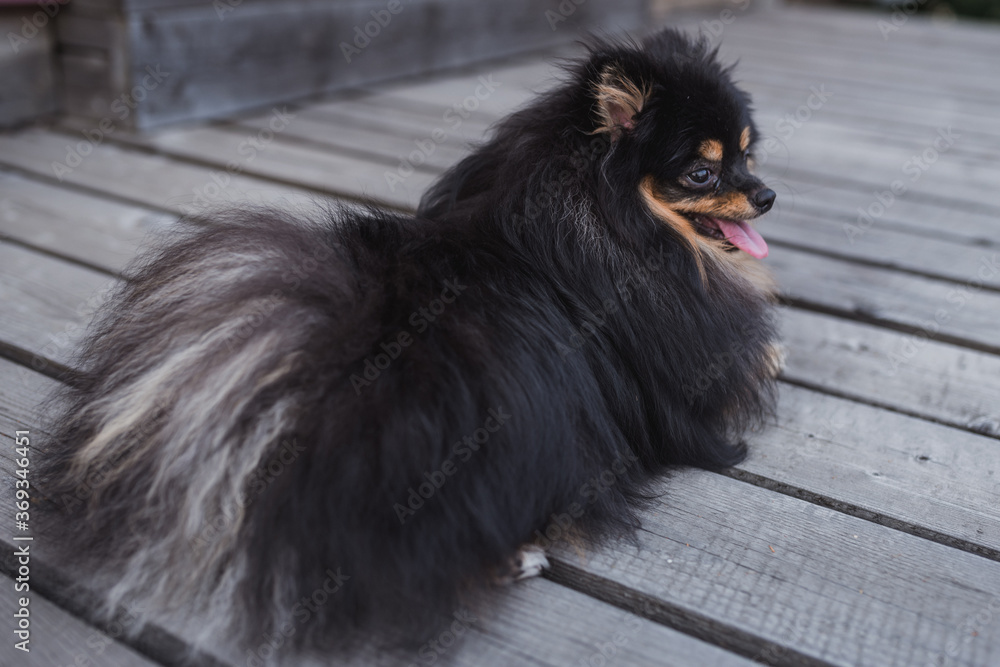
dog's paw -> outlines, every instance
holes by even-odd
[[[524,544],[511,559],[507,573],[498,578],[498,584],[508,585],[514,582],[540,575],[543,570],[551,567],[543,549],[533,544]]]

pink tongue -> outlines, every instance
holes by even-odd
[[[760,259],[765,258],[768,254],[768,247],[762,236],[745,221],[731,221],[716,218],[714,220],[729,242],[754,257]]]

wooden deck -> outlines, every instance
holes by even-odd
[[[437,665],[849,665],[1000,665],[1000,75],[1000,28],[911,19],[883,37],[876,14],[797,9],[770,14],[735,10],[728,24],[714,14],[685,20],[720,30],[723,56],[740,60],[736,76],[754,96],[763,133],[762,173],[778,194],[777,208],[761,225],[785,299],[780,311],[789,355],[776,422],[754,437],[750,460],[725,475],[683,470],[668,480],[662,503],[645,515],[638,548],[622,545],[585,553],[558,551],[550,575],[515,586],[475,622],[465,641],[435,654]],[[98,142],[66,124],[0,135],[0,355],[1,506],[0,665],[172,665],[184,643],[184,628],[159,628],[128,640],[129,615],[106,627],[92,626],[86,597],[71,593],[61,573],[46,564],[45,536],[14,527],[15,429],[29,429],[35,459],[44,455],[46,429],[37,408],[102,297],[148,232],[206,204],[252,201],[304,205],[317,196],[373,197],[396,209],[411,210],[424,188],[496,120],[553,81],[546,53],[287,107],[287,119],[272,112],[139,136],[113,131]],[[30,545],[31,654],[14,649],[16,547]],[[359,657],[358,664],[428,664],[424,656]],[[237,655],[205,657],[204,664],[245,665],[258,646]],[[400,163],[421,145],[435,150],[411,170]],[[466,101],[469,112],[447,111]]]

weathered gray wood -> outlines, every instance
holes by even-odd
[[[788,355],[783,377],[791,381],[907,413],[919,415],[961,428],[996,436],[1000,435],[1000,360],[997,356],[882,328],[791,308],[783,308],[781,312],[783,341]]]
[[[996,92],[990,85],[990,74],[1000,61],[995,49],[972,50],[977,56],[969,59],[969,51],[949,49],[942,53],[938,50],[905,48],[891,39],[883,39],[873,20],[865,23],[870,29],[867,35],[857,34],[852,40],[844,35],[833,37],[814,30],[804,36],[801,31],[790,30],[788,23],[775,22],[759,15],[746,23],[736,24],[721,37],[730,52],[735,48],[753,56],[755,60],[777,66],[802,65],[801,69],[821,73],[825,70],[836,72],[839,77],[861,79],[879,79],[889,69],[917,68],[923,76],[916,78],[884,78],[887,88],[921,86],[949,91],[981,91],[987,100]],[[823,54],[823,67],[816,67],[814,59]],[[860,56],[865,58],[867,67],[855,67]],[[783,44],[780,52],[774,49],[775,41]],[[788,54],[790,59],[781,60],[780,54]]]
[[[113,284],[113,279],[104,274],[3,242],[0,246],[0,302],[5,303],[4,316],[0,320],[0,344],[7,354],[16,354],[29,366],[39,369],[45,368],[47,359],[66,364],[97,307],[102,303],[107,291]]]
[[[835,89],[826,84],[825,89],[833,94],[811,115],[847,127],[876,128],[881,132],[907,135],[940,127],[952,126],[966,139],[975,140],[969,145],[988,148],[995,151],[1000,145],[1000,129],[984,115],[970,113],[968,109],[948,108],[939,101],[937,105],[928,105],[922,108],[911,105],[897,97],[866,95],[841,84]],[[801,105],[808,103],[812,85],[818,87],[818,82],[806,83],[800,79],[773,74],[768,75],[740,66],[739,77],[741,87],[752,95],[755,108],[769,115],[776,110],[782,118],[788,113],[794,114]],[[761,123],[761,131],[774,134],[776,120]],[[814,107],[819,100],[813,97]]]
[[[879,141],[874,133],[866,136],[815,120],[801,125],[788,143],[788,159],[779,166],[795,171],[807,171],[824,177],[841,178],[868,183],[879,191],[889,190],[894,182],[904,185],[910,197],[918,194],[928,199],[935,198],[945,201],[963,201],[966,205],[979,207],[993,211],[1000,211],[1000,196],[989,186],[1000,178],[1000,168],[995,167],[995,159],[988,156],[966,159],[958,157],[949,149],[939,152],[945,146],[961,147],[963,139],[957,130],[949,134],[945,128],[927,130],[922,141],[910,140],[891,143],[887,140]],[[927,161],[922,161],[926,153]]]
[[[779,171],[765,174],[765,181],[779,194],[775,210],[760,222],[764,234],[771,219],[786,216],[791,224],[800,213],[810,218],[823,218],[839,224],[845,241],[850,245],[861,245],[866,243],[869,233],[877,229],[893,229],[925,238],[936,238],[982,247],[997,246],[995,214],[972,210],[944,203],[899,197],[878,217],[881,205],[875,193],[884,192],[885,188],[873,185],[866,186],[837,180],[811,178],[808,174]]]
[[[14,593],[15,582],[10,577],[0,574],[0,585],[7,594],[0,596],[0,613],[13,626],[12,618],[19,609],[18,599],[27,594],[31,633],[28,653],[15,648],[13,644],[21,639],[9,639],[0,645],[0,662],[11,667],[48,667],[70,665],[99,664],[103,667],[137,667],[152,666],[156,664],[119,642],[112,634],[87,625],[37,593]]]
[[[1000,294],[977,285],[979,271],[989,275],[1000,256],[1000,252],[986,248],[976,263],[963,267],[968,280],[960,284],[901,273],[887,269],[862,265],[782,247],[771,253],[765,262],[773,269],[785,296],[814,308],[832,311],[874,322],[904,327],[918,335],[922,332],[931,338],[958,343],[993,352],[1000,350],[1000,343],[996,334],[1000,309]]]
[[[896,48],[914,51],[938,50],[938,47],[958,45],[975,53],[986,53],[995,55],[995,29],[993,25],[969,19],[957,18],[947,20],[925,15],[909,16],[904,29],[892,32],[889,40]],[[887,17],[884,12],[844,11],[827,6],[790,6],[786,11],[771,14],[768,19],[791,30],[808,31],[825,35],[855,38],[862,41],[875,37],[882,39],[876,22]]]
[[[838,81],[883,81],[885,91],[901,90],[914,92],[922,90],[930,93],[943,94],[960,101],[977,99],[981,101],[996,99],[998,94],[988,84],[988,78],[964,74],[960,66],[949,72],[920,70],[923,77],[899,76],[900,71],[919,64],[908,60],[905,54],[882,56],[872,56],[862,67],[858,66],[858,52],[846,54],[828,46],[820,45],[803,45],[781,39],[781,50],[774,50],[774,38],[769,45],[750,36],[736,37],[733,29],[734,38],[724,38],[721,52],[730,60],[741,54],[745,58],[751,58],[764,66],[808,71],[819,80]],[[738,55],[731,46],[738,42]],[[873,39],[882,40],[877,32]]]
[[[781,386],[776,423],[751,438],[749,458],[732,472],[738,478],[908,532],[1000,560],[1000,463],[995,464],[998,441],[856,402],[785,384]]]
[[[135,254],[140,243],[150,231],[165,227],[174,220],[173,216],[56,186],[50,183],[34,180],[15,173],[0,171],[0,228],[4,236],[35,248],[109,271],[119,271]]]
[[[615,23],[634,26],[641,21],[643,3],[633,0],[618,3],[596,0],[573,6],[561,30],[553,30],[544,11],[558,9],[557,1],[540,6],[527,0],[503,3],[481,3],[473,13],[459,0],[415,0],[397,5],[391,14],[383,0],[331,4],[312,0],[281,2],[220,2],[164,6],[130,5],[118,10],[126,22],[124,45],[129,68],[121,93],[140,83],[148,66],[159,62],[170,75],[149,93],[136,112],[127,119],[130,127],[142,127],[235,111],[366,82],[435,70],[468,62],[512,54],[574,39],[579,30]],[[344,55],[342,45],[356,41],[355,51]],[[92,102],[87,108],[101,116],[108,113]],[[80,10],[84,14],[103,11],[94,6]]]
[[[369,198],[398,207],[413,207],[433,177],[421,171],[403,176],[389,164],[374,164],[369,160],[363,161],[351,156],[318,149],[312,146],[272,139],[277,133],[268,134],[270,126],[257,131],[240,128],[211,127],[188,130],[172,130],[146,135],[122,135],[121,140],[127,143],[149,147],[163,154],[191,159],[219,166],[238,164],[244,173],[337,196],[355,198]]]
[[[295,109],[295,119],[282,133],[282,139],[299,141],[316,149],[326,150],[345,156],[356,156],[361,159],[379,162],[394,168],[414,151],[419,151],[422,155],[413,167],[418,170],[436,174],[454,164],[466,154],[464,143],[449,136],[427,134],[423,136],[405,137],[385,126],[379,127],[377,123],[359,123],[349,116],[331,112],[320,114],[307,109]],[[246,130],[257,131],[266,126],[269,121],[269,115],[240,118],[234,125]]]
[[[58,182],[52,163],[65,163],[70,149],[77,150],[81,141],[92,150],[71,172],[61,174],[63,181],[130,202],[139,203],[162,210],[183,213],[236,204],[259,204],[291,207],[309,203],[315,195],[299,188],[274,183],[242,174],[233,175],[218,167],[187,163],[159,155],[122,148],[112,144],[110,136],[98,144],[88,143],[81,134],[67,134],[44,131],[27,131],[12,135],[0,135],[0,163]]]
[[[991,248],[912,234],[907,230],[876,224],[865,227],[805,211],[783,209],[759,221],[757,227],[768,241],[810,251],[833,255],[848,260],[860,260],[885,267],[902,269],[962,283],[978,277],[975,270],[984,255],[988,255]],[[1000,289],[1000,266],[994,274],[984,271],[983,286]],[[938,219],[942,226],[947,224],[946,219]],[[776,248],[774,252],[784,252]]]
[[[0,67],[0,127],[7,127],[31,121],[40,116],[56,110],[56,100],[54,75],[52,25],[50,20],[43,12],[40,29],[32,21],[32,17],[40,8],[32,6],[14,11],[9,10],[0,13]]]
[[[710,634],[721,644],[772,664],[825,664],[886,667],[936,664],[939,654],[952,660],[948,664],[986,666],[1000,660],[1000,630],[995,622],[1000,604],[1000,563],[899,532],[807,502],[711,473],[680,471],[662,486],[663,497],[644,515],[637,548],[619,542],[582,554],[560,543],[555,578],[624,606],[647,605],[651,617],[703,636]]]

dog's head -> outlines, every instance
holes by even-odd
[[[776,195],[752,174],[752,150],[757,133],[751,117],[748,95],[737,89],[705,41],[692,40],[673,30],[666,30],[646,40],[639,48],[595,48],[588,66],[593,94],[595,133],[608,133],[615,144],[617,158],[629,162],[629,172],[647,209],[699,253],[741,250],[758,259],[767,256],[767,244],[749,222],[771,209]]]

